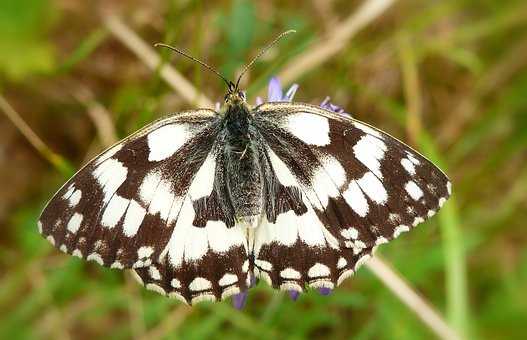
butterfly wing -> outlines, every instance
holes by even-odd
[[[220,133],[216,146],[211,152],[192,183],[170,238],[158,261],[147,268],[140,268],[135,270],[142,283],[149,289],[170,297],[176,298],[186,303],[191,304],[206,300],[212,301],[221,300],[231,295],[246,290],[249,285],[249,262],[247,236],[247,230],[235,220],[233,207],[228,199],[229,195],[226,183],[225,161],[223,151],[223,141]]]
[[[61,251],[114,268],[138,268],[148,266],[158,258],[168,242],[185,203],[185,198],[192,181],[207,158],[219,129],[219,121],[215,112],[210,110],[195,110],[181,113],[155,122],[113,146],[92,160],[65,184],[51,200],[42,213],[38,223],[41,234]]]
[[[368,257],[374,247],[389,241],[432,216],[449,197],[451,188],[448,178],[428,160],[400,141],[378,130],[347,116],[329,111],[313,105],[283,102],[262,104],[255,109],[255,122],[269,149],[270,163],[279,182],[288,187],[297,188],[302,194],[302,199],[308,211],[304,214],[288,212],[259,227],[260,236],[255,242],[255,265],[275,287],[292,287],[299,291],[304,285],[329,287],[340,282]]]

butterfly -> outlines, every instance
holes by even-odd
[[[370,256],[377,246],[390,241],[434,215],[451,195],[451,183],[444,173],[422,155],[392,136],[337,110],[288,100],[250,105],[239,85],[241,75],[236,84],[226,80],[228,90],[220,110],[202,109],[184,111],[156,121],[107,149],[82,168],[55,194],[42,213],[38,222],[39,231],[49,242],[63,252],[112,268],[133,270],[146,288],[190,304],[206,300],[218,301],[247,290],[259,278],[275,288],[297,294],[309,288],[332,289],[354,273]]]

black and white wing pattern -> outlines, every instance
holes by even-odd
[[[194,304],[201,301],[218,301],[246,290],[250,286],[248,241],[246,228],[235,220],[226,182],[225,161],[223,152],[224,138],[220,133],[213,149],[191,185],[182,206],[179,218],[175,224],[171,237],[157,262],[148,267],[135,269],[139,279],[147,288],[169,297],[175,298],[188,304]]]
[[[109,267],[121,269],[147,267],[157,259],[167,244],[186,201],[187,193],[192,181],[206,163],[219,129],[216,112],[208,110],[195,110],[186,112],[157,121],[111,147],[90,162],[66,183],[51,200],[42,213],[38,223],[40,232],[49,242],[62,251]]]
[[[279,103],[265,103],[255,109],[255,122],[267,145],[269,162],[280,185],[300,191],[304,213],[291,210],[274,217],[272,206],[267,208],[268,221],[258,228],[254,242],[255,273],[277,288],[301,291],[307,286],[332,288],[354,272],[370,255],[374,247],[391,240],[432,216],[450,196],[451,185],[447,177],[429,161],[411,148],[387,134],[345,115],[332,112],[313,105],[283,102]],[[295,199],[289,196],[277,200]]]

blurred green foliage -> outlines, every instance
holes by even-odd
[[[47,33],[51,28],[56,19],[57,14],[46,0],[29,0],[11,1],[5,0],[0,2],[0,71],[12,80],[22,80],[26,76],[33,73],[43,73],[48,72],[53,69],[55,62],[55,54],[53,42],[48,40]]]
[[[437,216],[407,235],[381,248],[380,253],[459,331],[474,339],[524,339],[527,319],[527,259],[525,223],[527,219],[527,7],[524,1],[448,0],[437,2],[406,1],[397,3],[346,45],[336,56],[301,77],[297,100],[318,103],[327,95],[357,117],[406,140],[443,167],[453,180],[454,197]],[[261,283],[251,291],[246,309],[234,311],[228,303],[203,304],[190,308],[142,289],[125,274],[60,254],[38,235],[35,222],[46,201],[67,177],[41,159],[22,138],[13,138],[14,130],[7,122],[1,128],[3,150],[0,159],[7,186],[0,192],[2,235],[0,239],[0,335],[1,339],[68,338],[241,338],[428,339],[434,334],[367,269],[362,269],[327,298],[310,291],[295,302]],[[161,115],[190,107],[179,99],[156,72],[152,73],[108,32],[99,16],[102,4],[76,1],[0,0],[0,81],[4,95],[54,150],[79,167],[102,147],[85,107],[75,96],[78,87],[89,88],[94,99],[109,110],[120,138]],[[293,28],[299,33],[274,49],[251,69],[250,95],[262,92],[269,76],[296,55],[310,53],[311,41],[326,35],[357,8],[347,1],[258,3],[240,0],[213,3],[194,0],[122,4],[123,18],[148,44],[160,41],[178,45],[230,75],[280,31]],[[220,82],[193,64],[162,51],[164,60],[172,63],[209,97],[220,101],[224,92]],[[410,107],[417,107],[422,129],[409,132],[407,123],[414,113]],[[402,70],[407,67],[417,75],[417,90],[407,91],[413,73]],[[30,171],[20,179],[21,167]],[[11,199],[10,190],[15,190],[17,200]]]

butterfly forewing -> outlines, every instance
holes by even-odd
[[[199,110],[182,113],[153,123],[112,147],[90,162],[65,184],[46,206],[39,220],[40,231],[54,246],[65,252],[115,268],[145,267],[151,264],[160,254],[169,240],[183,204],[186,193],[194,177],[206,159],[214,143],[219,124],[214,111]]]

